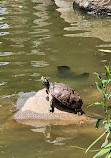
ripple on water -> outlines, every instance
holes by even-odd
[[[5,83],[7,82],[2,82],[1,84],[0,82],[0,86],[7,84]]]
[[[6,18],[4,17],[0,17],[0,21],[4,20]]]
[[[12,52],[0,52],[0,56],[8,56],[12,55]]]
[[[47,62],[43,61],[31,61],[31,65],[34,67],[44,67],[49,65]]]
[[[38,73],[22,73],[24,74],[20,74],[12,75],[12,77],[22,77],[26,76],[37,77],[41,75]]]
[[[7,3],[6,1],[0,1],[0,6],[4,4],[8,4]]]
[[[0,6],[0,15],[3,15],[8,14],[7,9],[5,8],[1,8]]]
[[[13,65],[17,65],[22,66],[27,63],[25,62],[12,62],[11,64]]]
[[[29,76],[34,77],[40,76],[40,74],[38,73],[33,73]]]
[[[9,34],[9,32],[0,32],[0,36],[3,36]]]
[[[34,30],[33,32],[28,32],[28,34],[32,34],[32,35],[40,33],[40,34],[43,33],[49,32],[49,30],[47,29],[42,29],[34,28],[37,26],[33,26]]]
[[[10,63],[8,62],[0,62],[0,66],[8,65]]]
[[[31,54],[42,55],[47,55],[43,52],[41,52],[37,50],[31,50]]]
[[[6,23],[0,25],[0,29],[5,29],[9,28],[9,25]]]

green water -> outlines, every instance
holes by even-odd
[[[16,105],[21,92],[27,93],[28,92],[35,92],[43,88],[40,79],[42,75],[49,77],[51,81],[63,82],[69,85],[78,91],[84,102],[84,106],[83,108],[86,113],[103,115],[103,111],[99,108],[95,109],[93,108],[87,109],[87,105],[96,99],[95,91],[96,87],[94,82],[96,78],[94,74],[95,71],[100,73],[104,73],[104,65],[111,62],[111,54],[105,54],[98,51],[98,49],[111,49],[111,21],[110,17],[93,17],[72,9],[72,2],[63,0],[59,4],[59,0],[52,1],[48,0],[9,0],[5,1],[0,1],[0,158],[55,158],[67,158],[65,157],[74,158],[88,158],[93,156],[93,153],[88,154],[84,154],[84,152],[78,149],[74,149],[70,146],[75,145],[86,147],[102,132],[98,130],[97,134],[93,126],[78,127],[73,125],[67,126],[51,126],[39,128],[19,124],[11,120],[10,118],[13,114],[13,110]],[[66,65],[70,67],[71,75],[67,76],[59,74],[58,71],[57,66],[62,66]],[[89,77],[77,77],[78,74],[89,73]],[[59,6],[65,6],[62,8]]]

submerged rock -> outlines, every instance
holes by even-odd
[[[62,66],[57,66],[58,72],[57,74],[60,78],[71,79],[69,80],[73,79],[71,80],[77,79],[75,80],[80,80],[83,79],[81,80],[85,79],[85,80],[89,78],[89,73],[85,73],[87,72],[80,74],[76,74],[75,72],[71,71],[70,67],[68,66],[64,66],[66,65]]]
[[[105,15],[108,14],[106,15],[111,15],[111,0],[74,0],[73,6],[75,7],[73,8],[78,7],[81,9],[86,11],[91,14]]]
[[[38,123],[39,125],[46,124],[46,125],[51,124],[58,124],[56,125],[65,124],[73,124],[77,125],[91,123],[91,122],[96,119],[93,119],[89,117],[84,114],[80,116],[76,114],[73,113],[73,111],[66,109],[63,107],[58,104],[60,103],[56,103],[55,106],[55,108],[54,113],[50,113],[48,110],[50,106],[49,103],[45,89],[43,89],[39,91],[34,96],[29,98],[25,103],[23,107],[14,115],[14,119],[18,122],[24,124],[34,125]]]

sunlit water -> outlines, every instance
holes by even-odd
[[[65,157],[74,158],[87,158],[92,157],[93,153],[88,154],[84,154],[84,151],[72,148],[71,145],[77,145],[82,147],[86,147],[100,134],[102,130],[96,131],[93,126],[79,127],[71,125],[69,126],[57,126],[31,127],[19,124],[13,121],[12,120],[13,110],[17,103],[17,101],[21,94],[29,92],[35,92],[43,88],[43,87],[40,81],[41,76],[47,76],[52,81],[64,82],[77,90],[83,99],[84,103],[84,109],[86,113],[103,115],[102,109],[86,109],[87,105],[95,100],[97,96],[95,93],[96,88],[94,83],[96,78],[94,74],[95,71],[100,73],[104,73],[104,65],[109,63],[111,60],[111,54],[105,54],[98,51],[98,49],[111,49],[111,21],[110,17],[96,17],[90,16],[73,9],[71,0],[69,2],[56,0],[55,1],[47,0],[30,0],[32,1],[24,0],[8,0],[6,1],[0,1],[0,96],[0,158],[49,158],[56,157],[60,158]],[[66,74],[59,74],[58,71],[57,66],[62,66],[64,65],[70,67],[70,75],[66,76]],[[77,76],[84,73],[89,73],[89,77],[85,77],[82,75],[78,77]]]

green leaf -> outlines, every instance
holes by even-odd
[[[110,151],[110,148],[102,148],[104,149],[100,149],[102,150],[96,154],[93,158],[98,158]]]
[[[108,106],[108,110],[110,110],[111,108],[111,106]]]
[[[108,94],[105,94],[105,96],[108,100],[111,96],[111,94],[110,93],[106,93]]]
[[[109,124],[111,123],[106,123],[104,127],[105,129],[109,129],[111,125]]]
[[[99,105],[102,106],[100,105],[104,106],[104,103],[103,102],[99,103],[101,102],[95,102],[95,103],[88,105],[87,108],[92,107],[90,106],[95,106]]]
[[[100,75],[98,73],[94,72],[94,75],[95,73],[100,80],[102,79]]]
[[[95,82],[96,84],[97,89],[104,94],[104,93],[101,86],[98,82]]]
[[[105,147],[108,143],[108,138],[102,145],[101,147]]]
[[[111,50],[110,50],[98,49],[98,51],[107,53],[111,53]]]
[[[98,129],[100,122],[102,119],[99,118],[96,123],[96,129]]]
[[[110,77],[110,70],[109,66],[105,66],[106,72],[106,76],[108,81]]]
[[[88,152],[89,149],[95,144],[107,133],[108,129],[96,139],[87,149],[85,153]]]
[[[109,77],[108,83],[110,83],[111,81],[111,73],[110,75],[110,79]]]
[[[78,146],[69,146],[71,147],[83,150],[87,151],[86,150],[86,149]],[[98,149],[94,150],[88,150],[91,152],[96,152],[101,150],[102,149]]]
[[[109,143],[105,148],[105,149],[111,147],[111,143]]]
[[[110,152],[108,152],[105,158],[110,158],[111,154]]]
[[[96,154],[93,158],[98,158],[107,153],[108,151],[108,154],[111,149],[111,143],[109,143],[106,147],[102,148],[101,151]]]
[[[102,80],[102,84],[105,89],[107,81],[107,80]]]

